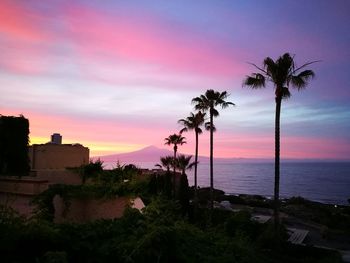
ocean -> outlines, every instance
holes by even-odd
[[[286,198],[294,196],[301,196],[310,200],[331,204],[338,204],[347,205],[350,197],[350,162],[286,162],[281,163],[280,194],[281,198]],[[223,190],[227,194],[255,194],[269,197],[273,197],[274,175],[274,162],[240,162],[228,163],[214,163],[214,187]],[[209,186],[209,163],[200,163],[198,167],[198,185],[201,187]],[[138,167],[153,169],[155,163],[138,163]],[[190,186],[194,184],[193,170],[187,173]]]

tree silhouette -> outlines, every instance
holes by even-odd
[[[18,117],[12,116],[4,116],[0,114],[0,174],[13,175],[21,176],[22,175],[28,175],[30,170],[28,150],[29,140],[29,120],[22,115]]]
[[[177,169],[181,172],[182,175],[184,175],[186,174],[186,170],[191,170],[196,164],[195,162],[191,162],[192,156],[189,156],[183,155],[182,154],[178,156],[176,162],[175,160],[175,165]]]
[[[178,193],[178,198],[180,202],[182,209],[182,211],[184,215],[188,212],[189,202],[189,188],[188,181],[186,173],[186,170],[190,170],[195,166],[195,162],[191,162],[192,156],[180,155],[179,155],[175,163],[177,169],[181,171],[180,181]]]
[[[186,143],[185,139],[187,139],[180,134],[173,134],[164,139],[165,141],[165,145],[175,145],[173,146],[174,154],[174,162],[176,162],[177,157],[177,153],[178,145],[182,145]],[[174,171],[173,179],[174,195],[175,197],[175,192],[176,184],[175,179],[176,181],[176,167],[177,166],[173,165],[173,173]]]
[[[205,94],[198,97],[192,99],[192,103],[195,104],[195,109],[197,110],[206,112],[209,111],[210,121],[206,125],[210,132],[210,200],[210,206],[213,210],[213,204],[214,200],[213,191],[214,186],[213,183],[213,133],[215,129],[213,122],[213,118],[219,116],[219,112],[215,107],[219,106],[223,109],[231,105],[234,105],[234,103],[225,101],[225,99],[230,95],[225,91],[221,93],[210,89],[205,92]]]
[[[307,66],[315,62],[309,62],[299,67],[297,67],[294,61],[294,55],[293,57],[288,53],[281,56],[275,61],[269,57],[265,58],[263,62],[263,67],[259,67],[254,64],[251,64],[260,71],[257,73],[253,73],[244,80],[243,85],[253,89],[257,89],[265,87],[266,81],[273,83],[275,91],[276,112],[275,113],[275,172],[274,195],[274,220],[276,228],[279,226],[279,192],[280,170],[280,120],[281,104],[282,100],[290,97],[291,95],[289,87],[295,88],[299,91],[303,89],[308,85],[308,81],[314,77],[314,72],[311,70],[302,70]]]
[[[170,170],[170,166],[171,167],[173,166],[174,158],[175,157],[169,156],[164,156],[166,157],[161,157],[160,160],[160,164],[158,164],[154,165],[160,168],[166,168],[166,169],[169,174]]]
[[[200,128],[204,123],[206,114],[199,111],[199,112],[195,114],[191,112],[189,116],[185,119],[179,119],[181,120],[177,121],[185,127],[180,131],[180,133],[185,132],[189,130],[194,130],[195,134],[195,152],[194,171],[194,202],[196,207],[197,205],[197,187],[198,189],[197,182],[197,175],[198,155],[198,135],[202,133],[202,129]]]

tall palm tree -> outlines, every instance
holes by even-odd
[[[195,104],[195,110],[205,111],[203,112],[209,111],[210,120],[208,124],[207,123],[207,127],[210,131],[210,198],[211,203],[210,204],[212,210],[213,208],[213,204],[214,200],[213,191],[214,186],[213,183],[213,133],[215,129],[213,122],[213,118],[219,116],[219,112],[215,107],[219,106],[223,109],[231,105],[235,105],[234,103],[225,101],[225,99],[230,95],[225,91],[221,93],[210,89],[205,92],[205,94],[198,97],[192,99],[192,103]]]
[[[259,67],[254,64],[251,64],[260,71],[258,73],[254,73],[250,76],[247,76],[242,85],[255,89],[266,87],[265,86],[267,80],[274,85],[276,107],[275,118],[275,172],[274,195],[274,221],[276,228],[279,224],[279,193],[280,171],[280,120],[281,104],[282,100],[290,97],[291,95],[289,88],[290,86],[297,89],[299,91],[303,89],[308,85],[308,81],[314,77],[314,72],[311,70],[304,70],[305,67],[315,62],[309,62],[299,67],[297,67],[294,61],[294,56],[292,56],[288,53],[285,53],[275,61],[269,57],[265,58],[263,62],[263,67]]]
[[[202,133],[202,129],[200,128],[204,123],[206,114],[199,111],[199,112],[195,114],[191,112],[189,117],[185,119],[179,119],[181,120],[177,121],[185,127],[179,132],[181,133],[190,130],[194,130],[195,134],[195,152],[194,173],[194,199],[195,207],[197,204],[197,174],[198,154],[198,135]]]
[[[174,153],[174,157],[173,159],[175,163],[176,161],[178,145],[182,145],[186,143],[185,139],[187,139],[180,134],[173,134],[164,139],[165,141],[165,145],[174,145],[173,147]],[[176,167],[174,164],[173,169],[174,173],[173,177],[173,181],[174,193],[175,195],[175,187],[176,189],[175,182],[176,171]]]

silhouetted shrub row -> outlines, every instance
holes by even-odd
[[[334,252],[308,248],[295,247],[285,242],[285,230],[281,229],[280,234],[277,238],[269,225],[261,225],[250,220],[250,215],[246,212],[235,213],[214,209],[211,226],[199,223],[191,224],[183,217],[179,203],[158,197],[152,200],[142,213],[134,209],[127,209],[124,217],[114,220],[100,220],[84,224],[64,224],[56,225],[46,221],[28,220],[19,217],[12,211],[7,210],[3,207],[0,208],[0,253],[2,262],[236,262],[241,263],[258,262],[308,262],[312,263],[321,262],[341,262],[338,254]],[[210,210],[202,209],[200,220],[204,222]]]

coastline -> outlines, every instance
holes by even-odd
[[[341,205],[348,205],[347,201],[350,197],[350,167],[350,162],[325,162],[288,162],[282,163],[281,170],[281,179],[280,194],[281,198],[289,198],[297,196],[301,196],[309,200],[326,204]],[[273,195],[273,183],[274,177],[273,170],[274,162],[247,162],[225,163],[218,162],[214,164],[214,187],[222,190],[229,194],[239,195],[240,194],[260,195],[271,199]],[[198,187],[209,187],[209,164],[205,163],[199,163],[198,168]],[[133,163],[141,168],[148,169],[154,169],[156,161],[138,162],[121,162],[121,164]],[[193,171],[189,170],[187,174],[190,187],[194,185]],[[104,167],[108,169],[114,168],[117,162],[105,162]]]

